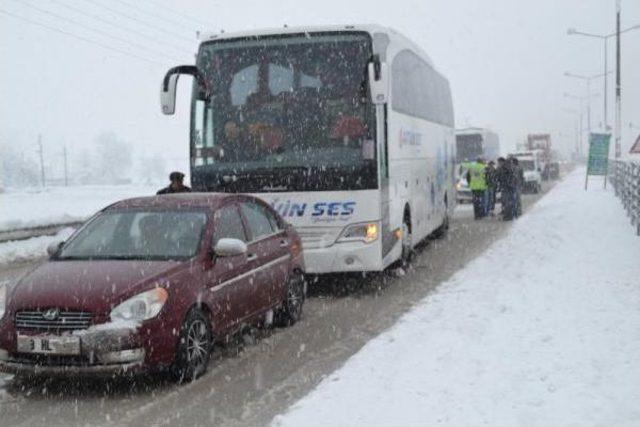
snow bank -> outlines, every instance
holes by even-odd
[[[273,424],[281,426],[348,425],[493,425],[640,425],[640,240],[629,225],[623,210],[611,192],[592,187],[584,192],[584,168],[571,174],[512,227],[506,236],[420,303],[389,330],[370,342],[337,371],[327,378],[311,393],[274,420]]]
[[[124,185],[118,186],[108,186],[50,187],[43,189],[20,191],[22,192],[12,191],[0,194],[0,231],[80,221],[84,220],[99,210],[108,205],[119,200],[132,197],[154,195],[158,189],[157,187]]]
[[[21,262],[29,261],[45,257],[47,256],[47,249],[48,245],[56,241],[66,240],[75,230],[71,228],[65,228],[53,236],[45,236],[30,238],[30,239],[0,243],[0,265]]]

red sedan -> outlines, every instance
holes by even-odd
[[[305,295],[304,270],[300,239],[294,230],[267,204],[251,196],[191,193],[125,200],[110,206],[95,215],[65,242],[51,249],[51,258],[24,276],[13,286],[0,286],[0,370],[29,374],[82,373],[120,373],[152,368],[170,368],[182,379],[194,379],[206,371],[213,345],[248,324],[294,323],[300,318]]]

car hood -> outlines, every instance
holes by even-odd
[[[539,176],[539,172],[535,171],[524,171],[524,176],[525,180],[535,180]]]
[[[47,261],[20,279],[12,291],[8,301],[10,310],[14,311],[26,309],[32,310],[57,307],[64,310],[79,311],[89,311],[95,313],[107,313],[122,300],[140,291],[151,282],[167,276],[180,267],[185,262],[167,261],[132,261],[110,260],[94,261]]]

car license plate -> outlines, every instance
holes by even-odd
[[[80,355],[80,338],[75,336],[64,336],[42,335],[37,336],[17,335],[17,348],[18,352],[29,353],[63,355]]]

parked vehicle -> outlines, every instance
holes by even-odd
[[[51,258],[23,277],[12,287],[0,286],[0,369],[21,374],[98,373],[118,373],[169,367],[180,379],[194,379],[206,371],[213,345],[248,324],[294,323],[300,318],[305,295],[301,242],[296,232],[266,203],[252,196],[192,193],[124,200],[104,209],[87,222],[65,242],[50,247]]]
[[[204,35],[195,64],[175,67],[167,72],[161,87],[162,112],[174,114],[178,75],[185,74],[196,76],[192,94],[191,147],[191,182],[196,191],[239,192],[259,195],[296,227],[302,239],[307,272],[316,274],[338,272],[381,271],[400,260],[406,261],[415,246],[431,234],[441,235],[446,231],[455,206],[455,148],[453,104],[448,81],[419,46],[396,31],[376,25],[309,27]]]
[[[518,159],[519,163],[523,170],[524,180],[524,186],[523,191],[525,192],[540,193],[542,186],[542,173],[543,169],[541,157],[541,152],[538,150],[533,150],[535,151],[515,153],[515,157]]]
[[[500,147],[499,136],[493,131],[487,129],[472,127],[461,129],[455,130],[456,138],[456,163],[461,164],[467,162],[472,162],[476,160],[480,157],[486,161],[495,160],[499,157]]]
[[[457,202],[461,204],[466,203],[471,203],[473,198],[471,190],[467,181],[466,174],[467,176],[467,170],[461,166],[459,169],[459,175],[456,186],[457,190]]]
[[[542,179],[547,180],[551,179],[551,164],[553,160],[553,154],[550,134],[531,134],[527,135],[526,149],[529,151],[535,151],[539,152],[539,160]]]
[[[481,128],[470,127],[455,130],[456,140],[456,160],[458,176],[456,185],[457,189],[457,203],[471,203],[472,199],[472,194],[467,182],[466,177],[467,170],[465,166],[466,163],[475,161],[479,158],[483,158],[486,161],[495,160],[499,157],[500,145],[498,135],[490,130]]]

